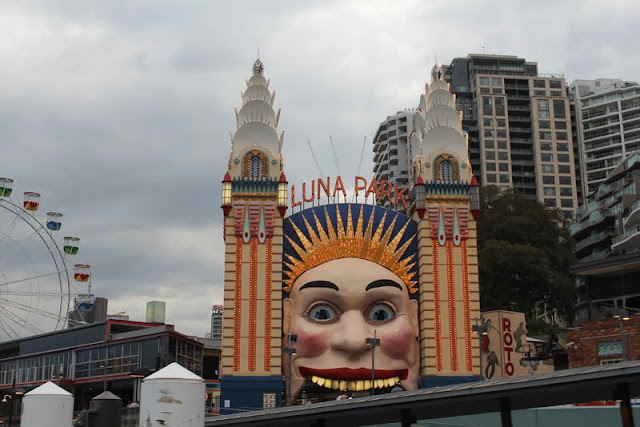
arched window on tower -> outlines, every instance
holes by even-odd
[[[262,169],[263,165],[262,158],[261,160],[258,156],[254,156],[250,159],[249,168],[249,177],[253,179],[258,179],[262,177],[263,171]]]
[[[438,156],[434,162],[434,167],[433,171],[434,175],[434,180],[438,181],[449,182],[453,182],[458,181],[459,177],[458,164],[455,158],[448,154],[443,154]]]
[[[452,181],[453,179],[453,167],[450,161],[446,160],[443,160],[440,164],[440,179],[443,181]]]

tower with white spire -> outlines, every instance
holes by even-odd
[[[411,181],[413,188],[413,218],[418,222],[421,372],[421,388],[479,379],[480,360],[477,350],[478,336],[472,332],[474,320],[480,316],[477,252],[476,220],[479,214],[479,198],[477,181],[473,177],[469,160],[467,135],[462,132],[461,115],[455,108],[455,97],[449,90],[449,85],[441,79],[439,67],[435,66],[432,72],[432,83],[428,84],[413,117],[414,130],[410,137],[412,157]]]
[[[287,208],[288,193],[281,152],[283,133],[278,134],[279,111],[273,111],[275,92],[270,91],[262,63],[259,58],[253,65],[251,77],[246,81],[247,88],[241,95],[243,105],[236,111],[237,129],[231,136],[231,151],[229,155],[228,168],[222,183],[222,206],[224,217],[225,260],[224,275],[224,308],[221,374],[222,406],[230,408],[280,406],[283,385],[281,348],[282,330],[282,221]]]

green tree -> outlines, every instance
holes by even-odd
[[[481,215],[478,221],[478,247],[481,305],[482,310],[502,309],[523,312],[530,319],[537,301],[545,301],[548,309],[557,309],[560,314],[570,315],[577,296],[576,288],[568,267],[572,261],[573,244],[565,217],[560,210],[546,207],[514,189],[502,190],[495,186],[488,186],[481,189]]]

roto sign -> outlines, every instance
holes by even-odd
[[[502,333],[503,351],[504,357],[503,355],[504,371],[506,376],[513,376],[515,370],[514,365],[512,361],[512,354],[513,350],[514,340],[513,334],[511,330],[511,319],[504,317],[502,319]]]
[[[378,202],[382,202],[386,199],[394,206],[402,205],[406,211],[407,209],[408,187],[402,187],[385,180],[378,181],[374,179],[369,182],[363,176],[356,176],[354,184],[354,193],[356,197],[362,193],[366,198],[373,194]],[[304,202],[312,202],[315,200],[320,200],[323,194],[327,197],[334,197],[341,193],[346,200],[347,194],[342,177],[338,175],[333,182],[329,176],[326,179],[320,178],[313,180],[309,183],[302,183],[302,200],[296,201],[296,185],[291,185],[291,204],[292,208],[299,206]]]

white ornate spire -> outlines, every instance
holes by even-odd
[[[425,181],[433,180],[434,172],[427,167],[432,167],[437,158],[443,155],[452,156],[460,167],[460,174],[457,180],[465,183],[471,179],[471,173],[468,156],[468,141],[467,136],[462,129],[462,114],[456,110],[455,96],[450,91],[449,85],[442,78],[442,74],[437,66],[432,71],[432,83],[425,85],[425,93],[421,96],[419,106],[414,115],[414,131],[411,136],[412,152],[416,154],[412,160],[414,164],[420,165],[420,170],[425,164],[425,170],[416,171],[420,174],[424,174]]]
[[[279,156],[283,135],[277,135],[277,129],[280,110],[275,112],[273,108],[275,93],[269,90],[269,82],[264,76],[264,66],[261,60],[257,59],[254,63],[252,69],[252,75],[246,82],[248,88],[241,94],[242,100],[242,106],[240,110],[236,110],[237,130],[232,136],[232,156],[236,156],[251,146],[259,147],[269,151],[271,155]]]

